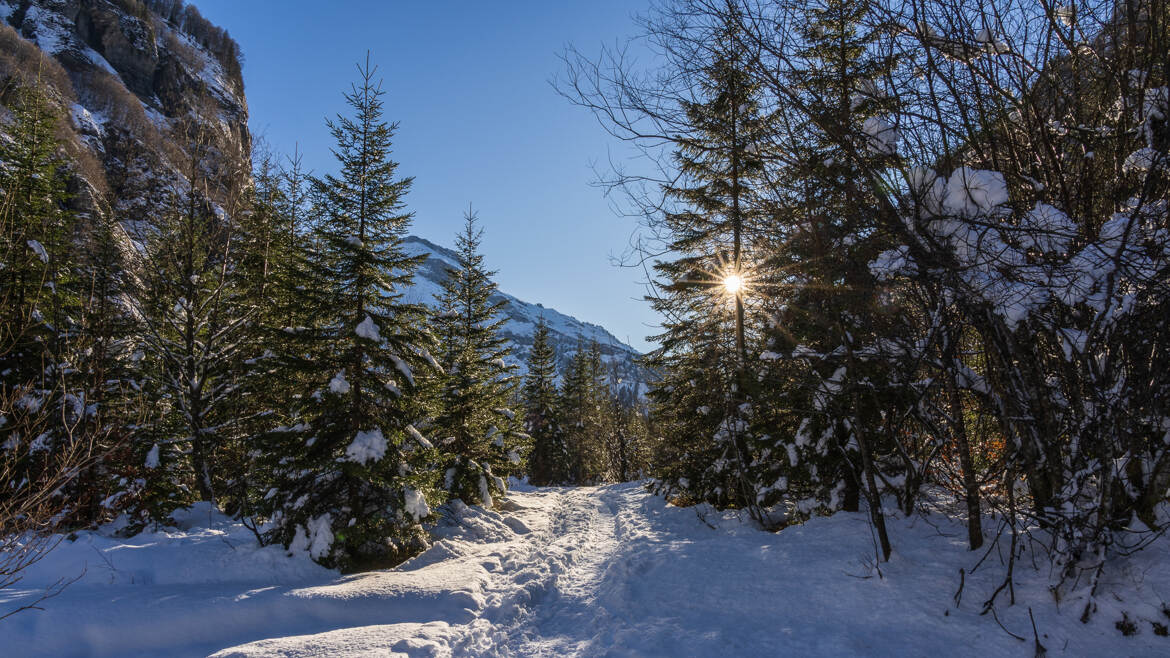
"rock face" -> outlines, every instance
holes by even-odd
[[[133,238],[152,209],[169,193],[186,185],[195,144],[205,156],[199,167],[211,178],[212,198],[224,206],[248,179],[251,139],[247,126],[248,114],[236,45],[224,32],[204,21],[194,9],[177,0],[0,0],[0,41],[9,56],[0,58],[0,105],[7,104],[16,85],[39,85],[61,112],[65,145],[76,162],[80,186],[79,211],[115,213]]]

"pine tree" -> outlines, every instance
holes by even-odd
[[[197,500],[214,501],[223,478],[218,463],[221,451],[240,431],[240,376],[252,310],[248,307],[237,269],[241,238],[231,214],[219,208],[211,200],[210,182],[201,176],[209,152],[198,136],[190,146],[191,154],[186,172],[189,185],[174,191],[146,245],[141,290],[136,296],[143,323],[143,342],[146,348],[146,385],[166,415],[153,424],[145,425],[137,443],[143,460],[160,465],[154,472],[160,487],[167,488],[173,481],[192,482]],[[171,498],[172,505],[187,502]],[[160,507],[154,514],[169,513]]]
[[[558,411],[556,354],[549,340],[549,329],[542,316],[538,323],[528,361],[528,372],[523,389],[526,431],[532,438],[532,450],[529,456],[529,481],[533,484],[543,486],[568,482],[568,453],[564,443]]]
[[[0,190],[3,194],[0,210],[0,253],[4,267],[0,268],[0,369],[7,382],[19,383],[47,393],[57,386],[54,363],[64,360],[71,319],[77,307],[74,236],[76,216],[67,209],[68,194],[65,167],[55,135],[58,120],[40,91],[34,88],[21,88],[12,109],[14,117],[10,140],[0,140]]]
[[[764,378],[769,388],[782,393],[774,405],[779,411],[773,423],[785,431],[775,433],[771,476],[785,482],[788,495],[800,500],[814,500],[825,509],[857,509],[859,494],[866,494],[887,557],[889,552],[874,477],[901,402],[890,378],[909,374],[914,366],[892,367],[857,355],[879,335],[893,336],[880,328],[883,316],[892,313],[879,307],[876,282],[867,265],[890,246],[881,226],[879,195],[869,173],[897,163],[895,130],[885,119],[895,103],[884,91],[891,61],[870,48],[879,33],[867,21],[868,5],[844,0],[822,0],[807,7],[799,56],[803,65],[789,73],[798,111],[808,118],[809,134],[791,149],[799,182],[776,210],[770,271],[786,273],[784,304],[774,319],[770,345],[773,354],[784,355]]]
[[[525,438],[521,433],[512,404],[515,386],[514,367],[506,365],[505,359],[510,353],[500,329],[506,320],[500,312],[506,301],[492,298],[497,290],[479,252],[482,236],[475,213],[470,210],[465,214],[465,230],[456,238],[457,262],[442,283],[443,292],[438,297],[441,314],[433,320],[442,341],[440,357],[445,373],[440,398],[441,411],[433,424],[446,455],[444,462],[444,487],[450,495],[467,503],[491,505],[493,496],[505,492],[503,476],[516,471]]]
[[[560,394],[558,414],[560,418],[564,444],[569,456],[568,481],[574,484],[591,484],[607,479],[607,459],[605,449],[605,430],[608,386],[602,366],[600,348],[595,339],[587,347],[583,339],[579,339],[577,349],[571,358],[563,379]]]
[[[658,339],[663,346],[650,357],[649,366],[665,374],[666,382],[653,396],[656,412],[670,429],[664,449],[669,456],[660,475],[663,492],[684,492],[690,497],[719,504],[754,507],[761,484],[753,470],[756,437],[751,429],[756,378],[753,363],[764,321],[759,312],[755,284],[764,277],[761,246],[763,210],[756,198],[765,173],[759,149],[768,129],[769,117],[761,110],[759,86],[748,72],[748,58],[740,41],[737,11],[732,11],[715,31],[709,60],[700,69],[697,100],[681,102],[689,134],[679,141],[673,160],[682,176],[665,190],[675,206],[662,217],[677,259],[655,263],[660,295],[652,300],[654,308],[667,318]]]
[[[308,552],[321,563],[348,569],[396,563],[420,549],[426,543],[419,523],[431,515],[430,505],[442,502],[433,470],[434,448],[415,426],[429,416],[427,402],[419,392],[423,379],[437,375],[437,364],[428,351],[435,339],[426,329],[424,308],[401,300],[422,258],[408,255],[402,246],[411,218],[402,201],[413,179],[396,177],[398,164],[390,159],[391,142],[397,126],[383,121],[383,91],[368,57],[358,82],[344,98],[354,113],[329,122],[340,173],[312,179],[313,229],[307,269],[297,290],[305,311],[305,326],[287,325],[288,343],[278,360],[287,377],[303,387],[295,396],[295,408],[276,417],[287,421],[258,438],[257,447],[266,457],[264,480],[271,483],[261,511],[274,522],[265,538]]]
[[[89,218],[81,239],[82,253],[79,264],[81,303],[79,336],[84,337],[84,358],[77,360],[80,382],[90,413],[86,420],[92,431],[88,439],[93,459],[66,491],[76,506],[75,520],[78,525],[90,525],[110,519],[132,507],[135,492],[144,478],[145,464],[133,456],[133,435],[140,426],[143,409],[151,404],[142,394],[136,349],[141,327],[130,299],[134,292],[130,266],[123,245],[128,242],[123,229],[111,213],[99,212]]]
[[[77,246],[77,216],[68,208],[67,171],[55,133],[59,119],[38,88],[23,87],[16,90],[8,139],[0,139],[0,324],[0,405],[4,419],[0,432],[0,508],[29,518],[0,518],[0,534],[18,531],[30,519],[29,532],[41,533],[76,515],[76,505],[66,504],[59,494],[72,487],[78,472],[87,465],[101,425],[97,425],[86,375],[91,365],[88,336],[84,334],[81,255]],[[39,501],[35,509],[24,507],[22,501]],[[54,492],[52,499],[37,499]]]

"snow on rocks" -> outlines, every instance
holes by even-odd
[[[384,457],[387,450],[387,442],[380,428],[358,431],[353,441],[346,449],[346,458],[350,461],[364,465],[371,461],[377,461]]]

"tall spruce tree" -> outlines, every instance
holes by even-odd
[[[354,114],[329,121],[340,173],[312,179],[314,223],[308,270],[298,291],[306,312],[306,325],[286,328],[291,339],[280,359],[291,381],[303,383],[294,408],[285,415],[287,422],[258,438],[267,459],[265,479],[270,482],[262,511],[274,522],[266,538],[308,552],[318,562],[348,570],[397,563],[426,545],[420,522],[431,515],[431,506],[443,501],[433,469],[434,448],[415,426],[431,414],[419,391],[423,379],[437,375],[437,364],[428,351],[435,340],[427,329],[425,308],[402,300],[422,257],[408,255],[402,246],[411,218],[402,201],[413,179],[396,177],[398,164],[389,158],[396,125],[383,120],[383,91],[368,57],[356,85],[344,97]]]
[[[879,34],[868,19],[869,5],[841,0],[820,0],[805,7],[806,20],[801,24],[800,64],[788,71],[789,110],[806,121],[808,129],[790,149],[791,172],[798,180],[775,206],[769,271],[782,273],[783,304],[773,320],[769,347],[778,357],[764,377],[768,388],[778,392],[776,426],[786,429],[774,435],[769,475],[786,484],[787,495],[802,502],[802,513],[818,506],[829,510],[858,508],[859,494],[865,494],[886,556],[890,553],[875,480],[878,458],[891,446],[888,438],[904,404],[890,378],[912,373],[912,364],[891,368],[892,362],[879,363],[860,354],[882,332],[882,318],[894,312],[880,307],[875,278],[867,265],[890,244],[881,229],[883,207],[871,173],[897,164],[897,131],[886,119],[896,103],[885,91],[891,62],[872,47]]]
[[[35,534],[76,518],[77,506],[61,494],[74,490],[76,476],[88,463],[98,430],[96,400],[89,372],[96,365],[90,337],[85,331],[85,308],[82,297],[84,278],[83,255],[79,245],[77,216],[69,207],[67,162],[55,137],[59,118],[38,87],[24,85],[13,92],[12,120],[0,142],[0,404],[4,421],[0,428],[0,508],[28,518],[0,518],[0,535],[26,528]],[[23,507],[21,502],[42,500],[35,509]]]
[[[483,232],[477,225],[477,216],[470,208],[464,216],[466,226],[456,241],[457,264],[447,272],[438,301],[442,312],[433,320],[442,341],[440,360],[445,371],[440,397],[441,410],[433,425],[444,451],[444,487],[450,495],[467,503],[491,505],[493,497],[505,491],[503,476],[516,472],[526,445],[512,404],[515,396],[514,366],[507,365],[504,360],[510,353],[500,329],[506,320],[500,312],[506,301],[492,298],[497,288],[479,250]]]
[[[674,205],[661,219],[670,237],[669,249],[677,258],[655,263],[660,295],[652,300],[654,308],[665,316],[660,347],[648,362],[666,378],[651,398],[670,438],[662,447],[664,470],[660,473],[662,489],[722,505],[755,506],[760,484],[752,471],[755,449],[752,428],[755,353],[764,321],[755,308],[752,283],[763,275],[759,241],[762,218],[757,191],[765,174],[759,148],[769,120],[761,109],[759,87],[748,71],[748,58],[740,38],[735,10],[714,31],[709,58],[697,79],[697,99],[680,102],[688,135],[678,141],[673,160],[681,176],[665,190]]]
[[[557,365],[555,351],[549,340],[549,329],[542,316],[538,323],[528,361],[528,370],[523,389],[523,398],[525,430],[532,438],[532,450],[529,456],[528,465],[529,480],[533,484],[542,486],[566,483],[569,476],[569,458],[560,425],[557,400]]]
[[[560,392],[558,414],[560,418],[564,445],[569,457],[568,482],[575,484],[593,484],[606,479],[607,463],[605,448],[605,417],[608,386],[602,366],[600,348],[595,339],[587,344],[579,337],[577,349],[571,358],[563,378]]]

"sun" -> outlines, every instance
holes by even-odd
[[[725,276],[722,282],[727,293],[731,295],[737,295],[744,289],[744,279],[738,274],[733,273]]]

